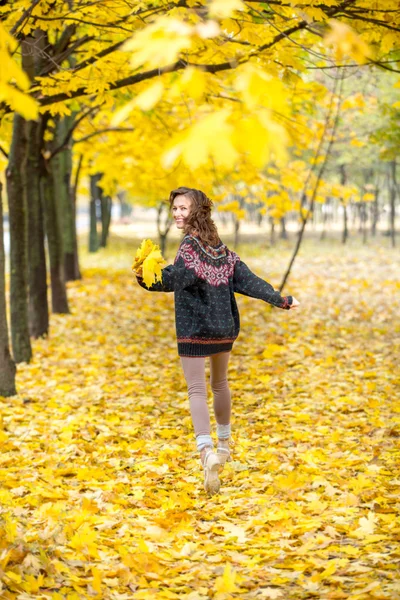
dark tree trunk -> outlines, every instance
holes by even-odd
[[[286,221],[285,217],[281,217],[280,221],[281,227],[280,239],[286,239],[288,238],[286,228]]]
[[[25,188],[28,219],[28,262],[29,268],[28,272],[29,286],[29,328],[31,336],[35,338],[47,335],[49,330],[49,316],[47,294],[47,276],[44,237],[43,212],[40,196],[39,163],[41,144],[42,127],[40,122],[31,121],[27,123],[28,144],[27,142],[26,183]]]
[[[8,329],[6,306],[5,281],[5,255],[4,244],[3,221],[2,188],[2,184],[0,180],[0,396],[6,397],[16,395],[15,381],[16,371],[16,366],[10,355]]]
[[[53,175],[51,171],[51,165],[44,165],[42,172],[41,183],[41,195],[44,208],[46,234],[48,247],[50,266],[52,309],[53,313],[65,314],[70,312],[69,309],[64,274],[64,264],[62,248],[62,239],[60,221],[57,211],[58,207],[56,197],[57,193],[55,189]]]
[[[101,232],[100,247],[106,247],[108,238],[110,225],[111,221],[112,201],[111,196],[105,196],[102,192],[100,197],[101,217]]]
[[[52,166],[55,190],[58,207],[57,211],[60,215],[60,219],[62,240],[62,247],[65,277],[68,280],[75,279],[75,274],[76,226],[74,220],[74,209],[71,194],[71,172],[72,168],[71,149],[70,144],[55,155],[52,159]],[[55,143],[57,147],[62,145],[65,141],[69,128],[72,124],[68,118],[59,119],[56,125],[56,130]]]
[[[97,205],[98,197],[99,193],[97,183],[102,175],[97,174],[90,176],[90,201],[89,214],[90,218],[89,235],[89,252],[92,253],[97,252],[99,248],[99,241],[97,229]]]
[[[16,363],[29,362],[32,356],[28,323],[28,274],[27,251],[27,221],[26,198],[24,189],[23,170],[25,166],[27,141],[26,134],[26,122],[20,115],[14,114],[12,140],[8,166],[6,172],[10,230],[10,300],[11,334],[13,356]]]

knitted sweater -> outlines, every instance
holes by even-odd
[[[267,282],[255,275],[239,257],[236,253],[232,252],[222,242],[214,247],[203,242],[195,235],[186,235],[181,242],[173,265],[169,265],[162,270],[162,280],[149,287],[144,283],[141,277],[137,278],[139,285],[150,291],[175,292],[175,307],[176,329],[179,356],[207,356],[221,352],[230,351],[239,333],[240,325],[239,313],[234,294],[235,292],[262,300],[282,309],[290,309],[292,302],[292,296],[283,297]]]

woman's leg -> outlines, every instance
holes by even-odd
[[[231,396],[227,378],[229,358],[230,358],[230,352],[226,352],[210,356],[210,379],[214,400],[213,406],[217,424],[217,432],[219,440],[229,440],[230,434],[231,402]]]
[[[212,447],[213,443],[210,433],[210,420],[207,402],[207,394],[205,372],[205,357],[181,357],[181,362],[188,388],[190,408],[196,439],[197,447],[200,452],[207,447]]]

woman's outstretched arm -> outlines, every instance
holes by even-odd
[[[273,286],[253,273],[243,261],[239,261],[235,264],[234,279],[233,277],[234,291],[244,295],[263,300],[268,303],[276,307],[289,310],[292,306],[293,300],[293,296],[281,296],[280,292],[274,290]]]

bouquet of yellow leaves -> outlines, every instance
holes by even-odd
[[[154,244],[150,239],[144,239],[137,250],[134,262],[132,267],[132,271],[139,276],[143,278],[144,283],[149,287],[158,281],[161,281],[161,272],[166,263],[166,262],[162,256],[159,246]]]

